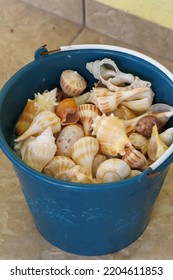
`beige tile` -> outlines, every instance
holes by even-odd
[[[33,60],[33,56],[36,49],[46,43],[49,49],[53,49],[60,45],[64,45],[71,43],[81,30],[81,26],[58,17],[57,16],[34,7],[26,3],[22,2],[18,0],[0,0],[1,9],[0,28],[0,35],[3,40],[0,40],[0,50],[1,48],[0,57],[1,64],[0,71],[0,89],[7,79],[8,80],[10,76],[27,63]]]
[[[154,54],[162,57],[169,60],[173,61],[172,53],[173,37],[173,31],[138,17],[110,7],[97,2],[93,0],[85,0],[85,18],[86,26],[96,31],[110,36],[118,40],[129,44],[135,47],[137,47]]]
[[[50,1],[44,0],[21,0],[23,1],[45,10],[52,13],[69,20],[82,25],[83,23],[83,0],[48,0]]]

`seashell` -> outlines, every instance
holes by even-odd
[[[123,104],[130,109],[136,113],[141,114],[145,112],[151,107],[154,97],[154,92],[150,89],[152,88],[144,87],[146,88],[141,88],[141,91],[140,88],[133,89],[134,92],[136,89],[136,94],[132,95],[133,96],[128,97],[124,100],[122,101],[122,105]]]
[[[146,113],[144,114],[143,114],[139,116],[138,116],[135,118],[130,119],[126,120],[123,120],[123,121],[126,131],[127,134],[132,133],[130,132],[134,131],[135,128],[139,120],[143,117],[147,115],[147,113]]]
[[[157,103],[153,105],[149,108],[148,113],[149,114],[151,114],[158,118],[158,119],[160,122],[163,128],[165,125],[173,115],[173,107],[169,105],[162,103]]]
[[[69,157],[71,157],[71,150],[73,146],[74,143],[81,138],[84,137],[84,132],[82,126],[78,124],[73,124],[75,125],[70,125],[66,126],[62,129],[57,137],[56,142],[57,148],[56,155],[63,155]]]
[[[114,111],[114,115],[121,119],[126,120],[132,119],[136,117],[137,117],[135,113],[124,105],[120,104],[116,110]]]
[[[159,132],[161,132],[162,128],[162,126],[159,119],[155,116],[151,115],[146,115],[142,117],[141,117],[139,121],[137,123],[135,127],[135,131],[141,134],[147,138],[150,138],[152,131],[153,126],[156,124],[158,128]]]
[[[44,111],[35,116],[31,124],[27,130],[20,136],[16,139],[13,141],[17,142],[21,141],[29,137],[30,136],[43,132],[44,130],[50,126],[52,130],[53,133],[59,132],[61,129],[60,119],[56,114],[49,111]]]
[[[91,104],[84,104],[79,106],[79,119],[80,123],[82,123],[84,131],[84,133],[86,136],[90,135],[92,131],[92,127],[91,126],[93,122],[93,120],[97,115],[101,115],[101,113],[95,105]]]
[[[94,158],[92,166],[92,174],[94,179],[96,177],[96,173],[99,166],[102,162],[106,160],[106,156],[98,153]]]
[[[48,111],[54,112],[56,104],[56,96],[57,90],[56,88],[51,91],[47,91],[42,94],[39,93],[35,94],[35,98],[32,100],[28,99],[27,103],[24,108],[16,124],[15,128],[18,135],[22,135],[29,127],[35,116],[39,113],[45,110],[50,110]]]
[[[123,157],[121,158],[133,169],[135,169],[144,170],[148,168],[148,163],[146,158],[141,152],[137,150],[133,147],[131,146],[132,147],[125,148],[125,153]]]
[[[128,164],[124,161],[120,159],[114,158],[110,159],[108,159],[101,163],[97,170],[96,175],[96,180],[99,182],[103,183],[110,182],[114,182],[119,181],[126,178],[130,175],[131,171],[131,169]]]
[[[151,83],[147,81],[140,80],[139,77],[135,77],[131,74],[124,73],[120,71],[115,62],[110,59],[104,58],[106,59],[101,60],[97,60],[92,62],[88,62],[86,65],[87,70],[97,79],[101,81],[109,90],[115,91],[119,91],[123,90],[124,92],[124,89],[129,90],[139,87],[150,87]],[[127,83],[131,85],[129,85],[125,87],[118,86],[124,83]]]
[[[149,93],[148,88],[138,88],[127,91],[115,92],[111,91],[106,88],[102,88],[97,87],[92,89],[91,94],[88,100],[88,102],[94,103],[99,109],[102,113],[109,113],[114,112],[120,103],[124,104],[123,103],[124,100],[130,98],[138,99],[139,100],[130,101],[128,102],[126,107],[130,107],[129,103],[131,102],[135,102],[140,103],[139,110],[143,110],[145,107],[145,109],[151,106],[151,98],[149,96],[148,99],[147,98],[148,103],[144,100]],[[141,97],[143,101],[140,100],[140,96]],[[134,106],[135,105],[131,106],[134,107]]]
[[[93,160],[99,149],[99,144],[97,140],[97,139],[94,138],[89,136],[86,136],[76,141],[73,146],[71,153],[71,156],[74,161],[76,164],[81,166],[86,170],[86,174],[91,178],[92,178],[92,166]]]
[[[122,120],[112,114],[110,116],[106,116],[104,113],[102,116],[97,116],[96,119],[92,125],[93,129],[93,135],[95,134],[98,141],[100,145],[100,152],[106,155],[111,156],[117,156],[118,154],[123,155],[124,153],[124,148],[127,146],[131,146],[131,142],[127,136],[124,124]]]
[[[155,161],[168,149],[168,147],[161,139],[159,135],[158,129],[157,126],[158,125],[154,125],[152,129],[152,133],[148,143],[148,158],[149,156],[150,160]]]
[[[85,89],[87,85],[87,84],[85,80],[77,71],[71,70],[67,70],[63,71],[60,77],[60,85],[63,91],[69,96],[77,96],[81,94]]]
[[[71,98],[66,98],[59,102],[59,103],[56,108],[56,114],[61,120],[61,124],[64,125],[75,124],[79,119],[78,106],[76,102]]]
[[[16,152],[22,159],[23,161],[24,157],[26,148],[28,145],[28,143],[35,139],[36,137],[31,136],[22,141],[15,143],[14,144],[14,149]]]
[[[159,134],[161,140],[169,147],[173,142],[173,127],[171,127],[167,129],[163,132]]]
[[[78,165],[76,165],[70,169],[69,170],[67,173],[67,175],[66,180],[69,181],[77,183],[81,183],[90,184],[96,183],[98,182],[94,179],[93,179],[89,176],[85,174],[85,169]]]
[[[64,180],[66,180],[66,179],[68,176],[69,169],[70,169],[75,166],[75,164],[72,159],[69,158],[65,156],[54,156],[52,160],[46,165],[43,171],[43,173],[47,175],[52,177],[57,178]]]
[[[49,126],[46,130],[44,130],[41,134],[31,141],[27,143],[27,144],[23,158],[23,161],[28,165],[36,170],[41,172],[46,165],[51,161],[55,154],[56,150],[55,139],[53,135],[52,130]]]
[[[145,155],[147,152],[148,140],[142,135],[138,133],[131,133],[129,137],[130,140],[132,145],[135,149],[140,150],[142,153],[143,154]]]
[[[133,169],[135,170],[131,170],[131,172],[129,176],[128,177],[130,178],[138,175],[141,174],[141,171],[137,169]]]
[[[81,94],[83,95],[77,96],[72,97],[77,104],[77,105],[81,105],[86,103],[86,101],[87,103],[90,96],[91,92],[90,94],[90,91],[88,92]]]

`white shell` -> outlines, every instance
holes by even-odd
[[[135,147],[138,151],[139,149],[142,153],[143,154],[145,155],[147,152],[148,144],[148,140],[142,135],[138,133],[134,133],[136,132],[132,133],[129,136],[129,138],[134,148]]]
[[[141,152],[137,150],[133,147],[130,147],[125,149],[125,155],[121,158],[133,169],[135,169],[144,170],[148,168],[148,162],[146,158]]]
[[[35,116],[31,124],[27,130],[20,136],[16,139],[13,141],[17,142],[25,139],[29,137],[30,136],[43,132],[44,130],[50,126],[52,130],[53,133],[59,132],[61,130],[61,126],[60,119],[56,114],[49,111],[44,111]]]
[[[86,174],[92,178],[92,166],[93,160],[99,149],[99,144],[97,140],[97,139],[94,138],[89,136],[85,136],[74,143],[71,153],[71,156],[74,161],[76,164],[81,166],[86,170]]]
[[[163,132],[159,134],[160,137],[163,142],[169,147],[173,142],[173,127],[171,127],[167,129]]]
[[[49,126],[46,130],[41,133],[41,134],[31,141],[27,143],[27,144],[23,158],[23,161],[28,165],[36,170],[41,172],[46,165],[47,165],[49,161],[51,161],[55,154],[56,150],[55,139],[53,135],[52,131],[50,127]]]
[[[113,159],[108,159],[101,163],[97,170],[96,174],[96,178],[98,182],[104,183],[109,182],[115,182],[124,179],[130,175],[131,171],[131,169],[128,164],[124,161],[120,159],[116,158],[111,158]]]

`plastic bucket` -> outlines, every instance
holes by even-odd
[[[33,98],[35,92],[41,92],[46,89],[52,89],[58,86],[59,77],[61,72],[66,69],[73,69],[79,71],[86,79],[89,87],[93,85],[94,80],[92,75],[85,69],[86,62],[98,59],[102,59],[106,57],[115,60],[118,66],[122,71],[131,73],[151,82],[153,90],[156,94],[154,102],[160,102],[173,105],[173,75],[163,66],[154,60],[146,56],[128,49],[106,45],[77,45],[73,46],[61,47],[59,52],[51,54],[47,54],[45,48],[38,49],[35,54],[35,60],[18,71],[6,84],[1,91],[0,96],[0,144],[3,151],[13,164],[22,187],[23,192],[37,227],[46,240],[63,250],[76,254],[87,255],[99,255],[106,254],[117,251],[127,246],[136,240],[143,232],[147,226],[154,203],[161,189],[170,164],[173,159],[173,148],[171,145],[166,153],[149,168],[137,176],[117,183],[109,183],[98,185],[87,185],[71,183],[48,177],[45,175],[34,170],[22,162],[18,156],[14,153],[12,147],[14,126],[28,98]],[[172,126],[173,122],[171,118],[167,126]]]

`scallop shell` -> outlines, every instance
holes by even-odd
[[[86,65],[87,71],[88,69],[90,73],[92,73],[95,78],[99,80],[110,90],[115,91],[119,91],[123,90],[124,92],[124,89],[129,90],[139,87],[150,87],[151,83],[150,82],[139,79],[139,77],[135,77],[131,74],[124,73],[120,71],[115,63],[115,62],[110,59],[104,58],[106,59],[101,60],[97,60],[92,62],[88,62]],[[126,83],[131,84],[125,87],[121,87],[120,85],[124,83]]]
[[[67,70],[63,71],[60,77],[60,85],[63,91],[69,96],[77,96],[81,94],[85,89],[87,85],[87,84],[85,80],[77,71],[71,70]]]
[[[161,140],[169,147],[173,142],[173,127],[171,127],[167,129],[163,132],[159,134]]]
[[[121,158],[133,169],[135,169],[144,170],[148,168],[148,162],[146,158],[141,152],[137,150],[133,147],[128,147],[130,148],[125,148],[125,155]]]
[[[94,158],[92,166],[92,174],[94,179],[96,177],[96,173],[99,166],[102,162],[106,160],[106,156],[98,153]]]
[[[149,156],[150,160],[155,161],[168,149],[168,147],[161,139],[159,135],[159,133],[156,125],[153,126],[153,127],[151,136],[148,143],[148,158]]]
[[[97,170],[96,175],[96,180],[99,182],[103,183],[110,182],[114,182],[119,181],[126,178],[130,175],[131,171],[131,169],[128,164],[124,161],[120,159],[116,158],[111,158],[113,159],[108,159],[101,163]]]
[[[56,108],[56,114],[61,120],[61,124],[64,125],[75,124],[79,119],[79,111],[77,103],[71,98],[66,98],[59,102],[59,103]]]
[[[92,178],[92,166],[93,160],[99,149],[99,144],[97,140],[97,139],[94,138],[89,136],[85,136],[74,143],[71,153],[71,156],[74,161],[76,164],[81,166],[86,170],[86,174],[91,178]]]
[[[28,165],[36,170],[41,172],[46,165],[51,161],[55,154],[56,150],[55,139],[53,135],[52,131],[50,127],[49,127],[33,140],[29,142],[28,143],[25,150],[23,161]]]
[[[60,119],[56,114],[49,111],[44,111],[35,116],[31,124],[27,130],[20,136],[16,139],[13,141],[17,142],[21,141],[31,136],[42,132],[47,128],[50,126],[52,130],[53,133],[59,132],[61,129]]]
[[[46,166],[43,171],[44,173],[45,174],[52,177],[57,178],[64,180],[66,180],[68,176],[69,169],[70,169],[75,166],[75,164],[72,159],[69,158],[65,156],[55,156]]]
[[[35,116],[39,113],[45,110],[50,110],[48,111],[54,112],[56,104],[56,96],[57,90],[56,88],[51,91],[45,92],[42,94],[39,93],[35,94],[35,98],[32,100],[28,99],[27,103],[24,108],[16,124],[15,128],[18,135],[22,135],[29,127]]]
[[[78,124],[73,124],[75,125],[69,125],[64,127],[60,132],[57,137],[56,142],[57,148],[56,155],[63,155],[69,157],[71,157],[71,150],[73,146],[74,143],[81,138],[84,137],[84,132],[82,126]]]
[[[79,106],[79,119],[80,123],[82,123],[84,130],[84,134],[87,136],[91,134],[92,128],[91,126],[93,122],[93,119],[97,117],[96,116],[101,114],[101,113],[95,105],[91,104],[84,104]]]
[[[123,155],[124,153],[124,148],[127,146],[131,146],[131,142],[127,136],[124,124],[122,120],[112,114],[110,116],[106,116],[104,113],[102,116],[97,116],[96,120],[95,121],[92,125],[93,129],[93,135],[95,134],[98,141],[100,145],[100,152],[106,155],[111,156],[117,156],[118,154]]]
[[[143,153],[142,154],[146,155],[148,147],[148,140],[142,135],[138,133],[131,133],[129,137],[129,138],[131,142],[131,143],[135,149],[139,150]]]

